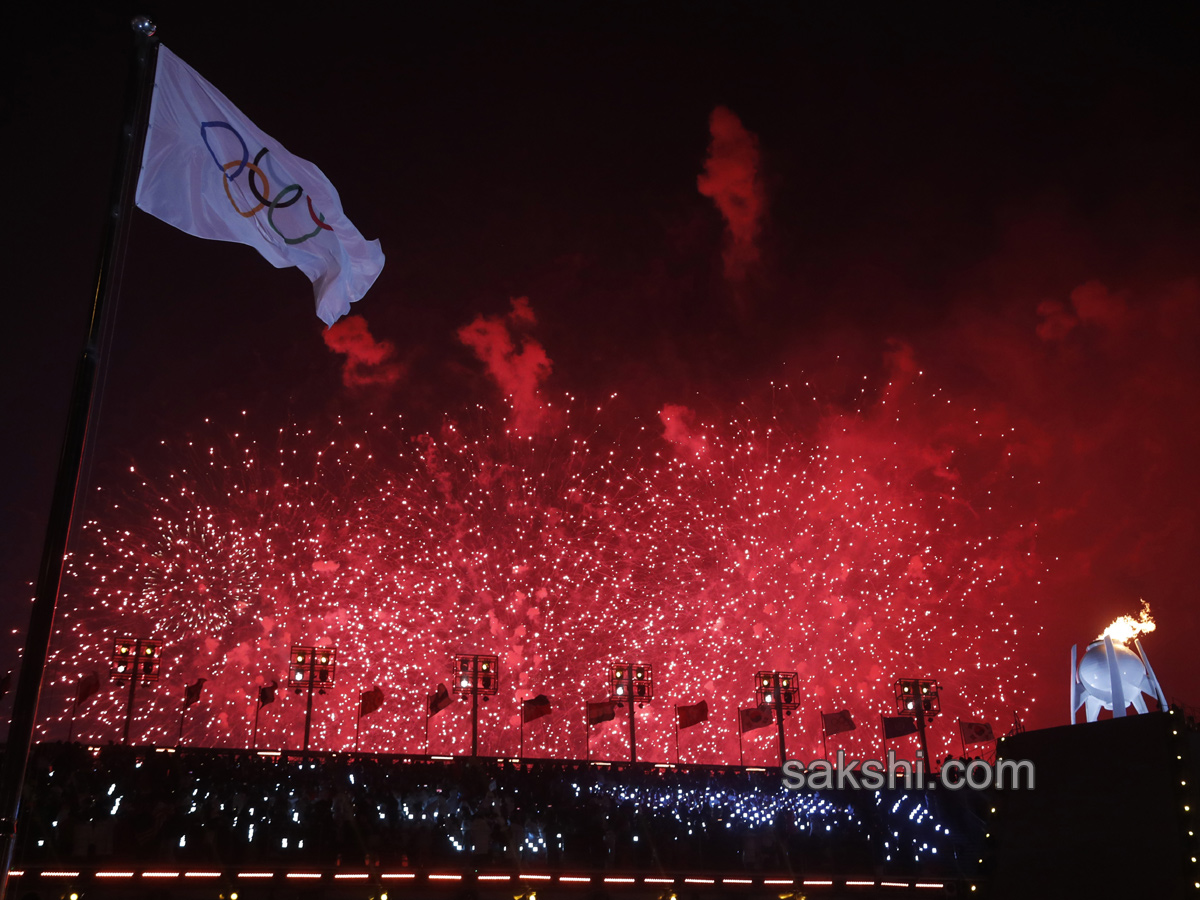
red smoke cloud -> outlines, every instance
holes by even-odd
[[[459,340],[474,351],[502,391],[512,410],[512,425],[519,433],[534,434],[545,422],[549,410],[541,397],[539,387],[551,371],[552,364],[541,343],[521,332],[537,323],[527,297],[512,299],[512,310],[505,316],[479,317],[458,331]]]
[[[726,221],[727,233],[723,255],[726,277],[732,281],[741,281],[751,266],[760,259],[757,242],[766,205],[764,191],[759,175],[759,155],[757,137],[746,130],[737,116],[727,108],[718,105],[712,112],[709,122],[712,138],[704,172],[696,179],[700,194],[712,199]]]
[[[698,432],[694,425],[695,415],[692,410],[684,406],[675,404],[665,404],[659,414],[664,427],[663,437],[678,448],[692,453],[698,456],[703,455],[707,447],[704,436]]]
[[[370,333],[367,321],[362,316],[352,315],[343,318],[323,332],[324,341],[331,350],[346,356],[342,374],[343,382],[347,387],[386,386],[395,384],[404,373],[404,366],[394,359],[395,347],[390,341],[376,341]]]

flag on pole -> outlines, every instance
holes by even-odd
[[[831,713],[822,713],[823,724],[826,735],[831,735],[855,729],[856,727],[848,710]]]
[[[185,693],[185,708],[193,704],[198,701],[201,695],[206,678],[199,678],[195,684],[187,686]]]
[[[94,671],[91,674],[81,677],[77,684],[75,704],[77,705],[82,703],[91,696],[98,692],[100,688],[100,681],[99,674]]]
[[[228,99],[166,47],[160,46],[141,170],[136,193],[137,207],[196,237],[248,244],[276,268],[297,267],[313,282],[318,316],[329,326],[349,312],[350,304],[360,299],[379,276],[384,260],[378,241],[367,241],[345,216],[337,191],[317,166],[290,153],[243,115]],[[218,311],[231,316],[233,308]],[[323,130],[334,123],[325,120]]]
[[[378,685],[371,690],[361,692],[360,701],[359,718],[372,713],[380,709],[384,701],[385,697],[384,693]]]
[[[274,679],[269,686],[265,685],[259,688],[258,701],[260,707],[274,702],[279,680]]]
[[[444,683],[439,683],[436,691],[427,697],[427,716],[432,716],[446,708],[454,704],[454,700],[450,695]]]
[[[552,709],[550,700],[544,694],[540,694],[532,698],[522,702],[522,722],[527,723],[533,721],[539,718],[550,714]]]
[[[589,725],[594,725],[615,719],[615,714],[616,704],[612,701],[587,702],[587,716]]]
[[[916,733],[918,729],[914,719],[908,716],[900,716],[898,717],[882,717],[884,737],[885,740],[896,738]]]
[[[676,707],[677,727],[682,730],[706,721],[708,717],[707,700],[693,705]]]
[[[757,707],[739,710],[740,729],[742,734],[771,725],[774,720],[773,712],[770,708]]]
[[[992,726],[988,723],[964,722],[960,720],[959,724],[960,730],[964,744],[968,744],[992,741],[995,739]]]

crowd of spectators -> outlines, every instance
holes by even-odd
[[[523,761],[332,756],[307,759],[236,751],[108,747],[91,749],[79,745],[43,744],[31,760],[19,831],[18,858],[29,865],[93,859],[108,864],[309,864],[427,868],[591,869],[795,871],[962,875],[971,872],[982,829],[979,811],[989,800],[972,793],[936,796],[913,790],[789,791],[782,787],[778,770],[694,767],[612,766],[544,760]]]

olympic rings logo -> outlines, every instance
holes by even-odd
[[[209,152],[222,174],[222,180],[226,194],[234,210],[243,218],[251,218],[266,208],[269,226],[289,245],[300,244],[318,235],[322,230],[333,231],[332,227],[326,224],[323,214],[314,210],[311,196],[306,198],[309,215],[317,227],[309,233],[296,237],[289,237],[282,232],[274,220],[275,211],[293,206],[305,192],[299,184],[290,184],[284,187],[272,198],[269,181],[263,161],[269,150],[262,147],[251,162],[248,148],[240,133],[226,122],[220,121],[201,122],[201,136]],[[226,129],[236,138],[241,148],[241,158],[223,164],[214,151],[209,139],[208,130],[217,128]],[[243,172],[247,172],[246,183],[257,204],[249,210],[240,210],[229,187]],[[261,180],[261,190],[255,180]]]

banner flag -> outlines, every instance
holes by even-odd
[[[198,701],[201,695],[206,678],[201,678],[194,684],[187,686],[185,693],[185,708],[193,704]]]
[[[594,725],[615,719],[615,714],[616,704],[612,701],[587,702],[587,715],[589,725]]]
[[[824,728],[826,735],[831,735],[855,729],[856,727],[848,710],[831,713],[822,713]]]
[[[100,690],[100,678],[98,673],[94,671],[91,674],[81,677],[77,684],[75,704],[77,705],[82,703]]]
[[[374,712],[381,708],[385,698],[384,691],[377,685],[371,690],[361,692],[360,699],[360,703],[359,718]]]
[[[905,716],[897,717],[882,717],[883,721],[884,740],[896,738],[916,733],[918,730],[915,720],[911,717]]]
[[[268,686],[263,686],[259,688],[258,700],[260,707],[271,703],[275,701],[275,697],[278,684],[277,678]]]
[[[766,727],[772,724],[774,720],[772,708],[756,707],[739,710],[740,731],[744,734],[750,731]]]
[[[550,700],[544,694],[540,694],[535,697],[524,701],[522,704],[522,719],[524,723],[528,723],[551,713],[552,709]]]
[[[964,722],[960,720],[959,724],[962,737],[964,744],[968,744],[992,741],[995,739],[994,733],[991,725],[987,723]]]
[[[329,326],[350,311],[350,304],[362,298],[377,278],[385,261],[378,241],[367,241],[343,213],[339,195],[325,175],[313,164],[290,153],[243,115],[225,96],[164,46],[160,45],[148,126],[136,196],[138,208],[196,237],[249,244],[276,268],[297,267],[313,282],[318,316]],[[219,311],[232,317],[236,306]]]
[[[436,691],[427,697],[427,716],[432,716],[452,705],[454,701],[450,695],[444,683],[439,683]]]
[[[678,728],[682,730],[704,722],[708,717],[708,711],[707,700],[691,706],[676,706]]]

